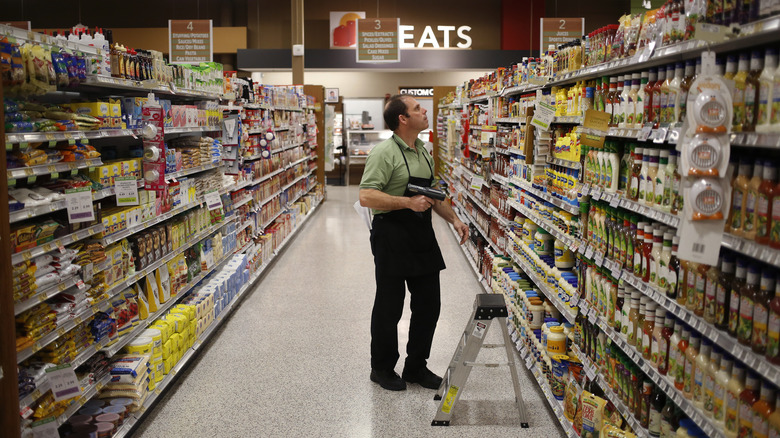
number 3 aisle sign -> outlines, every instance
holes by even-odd
[[[547,51],[549,45],[557,46],[574,40],[580,38],[584,35],[584,18],[541,18],[540,35],[540,53],[543,54]]]
[[[357,20],[357,35],[356,62],[373,63],[379,63],[400,62],[400,56],[398,36],[399,22],[399,18],[373,18],[369,19],[361,19]]]

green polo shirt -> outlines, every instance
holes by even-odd
[[[416,139],[415,144],[416,150],[411,148],[397,135],[393,133],[392,137],[376,145],[368,155],[360,185],[360,189],[375,189],[394,196],[404,196],[410,171],[412,177],[431,178],[431,170],[434,166],[433,159],[424,147],[424,141]],[[409,173],[399,149],[400,144],[409,166]],[[388,211],[373,210],[373,214],[382,214]]]

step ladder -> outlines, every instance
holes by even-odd
[[[508,365],[511,373],[515,396],[515,404],[517,408],[522,428],[529,428],[524,402],[522,397],[514,359],[515,354],[506,325],[506,319],[508,314],[503,294],[484,294],[476,295],[473,312],[434,399],[441,402],[431,426],[449,426],[452,415],[452,410],[463,392],[472,367],[476,366],[495,367]],[[507,362],[497,363],[480,363],[474,362],[482,348],[496,348],[504,346],[506,350]],[[484,344],[484,339],[493,319],[499,321],[499,328],[503,335],[504,344]]]

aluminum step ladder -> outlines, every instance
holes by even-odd
[[[524,403],[521,392],[514,358],[515,352],[506,327],[507,308],[502,294],[484,294],[476,295],[473,312],[434,399],[442,400],[431,426],[449,426],[453,409],[463,392],[472,367],[476,366],[495,367],[508,365],[511,373],[515,396],[515,404],[517,408],[522,429],[529,427]],[[506,347],[507,362],[497,363],[479,363],[475,361],[482,347],[489,348]],[[484,338],[494,319],[498,321],[504,340],[504,344],[484,344]]]

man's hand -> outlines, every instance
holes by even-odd
[[[464,223],[457,218],[453,224],[455,229],[460,237],[460,245],[464,244],[469,236],[469,227]]]
[[[416,212],[423,212],[427,210],[433,206],[436,201],[423,195],[416,195],[408,199],[408,208]]]

